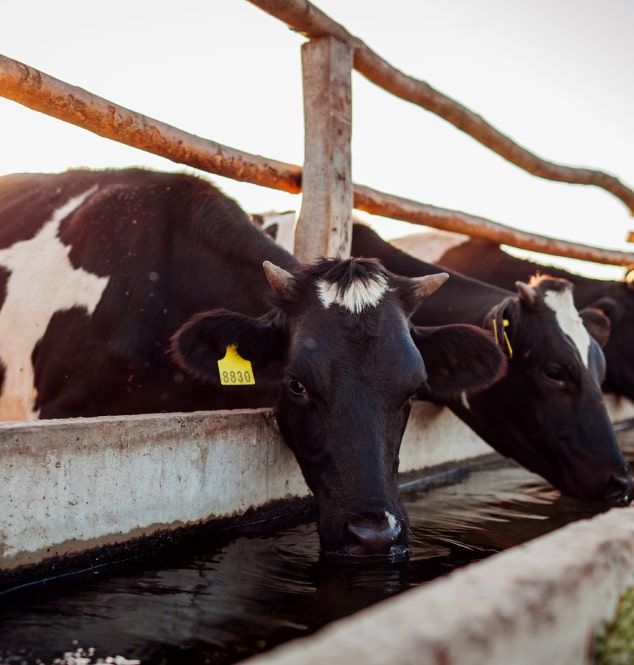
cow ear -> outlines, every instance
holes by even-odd
[[[268,315],[256,318],[224,310],[215,310],[194,315],[171,337],[171,352],[173,360],[186,371],[203,380],[218,384],[219,380],[218,361],[226,356],[228,346],[235,345],[240,356],[251,363],[256,383],[261,379],[279,378],[284,346],[285,335],[283,327],[277,318]]]
[[[506,298],[498,305],[491,310],[483,324],[483,327],[492,331],[494,338],[500,347],[508,349],[509,342],[505,342],[504,330],[506,332],[508,341],[508,333],[515,327],[521,308],[521,297],[513,296]]]
[[[458,399],[463,392],[472,393],[485,389],[503,377],[506,371],[506,358],[501,349],[495,342],[492,335],[479,327],[465,324],[456,324],[437,327],[418,327],[411,329],[412,337],[421,354],[426,367],[431,398],[442,401]]]
[[[616,324],[620,320],[623,315],[623,305],[615,299],[610,297],[604,297],[595,301],[588,303],[586,307],[598,310],[607,317],[612,325]]]
[[[586,328],[592,337],[596,340],[600,347],[604,348],[609,338],[611,329],[611,322],[608,316],[600,309],[592,307],[587,307],[579,312]]]

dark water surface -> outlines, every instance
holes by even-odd
[[[304,636],[331,622],[394,594],[446,574],[459,567],[548,532],[573,520],[590,517],[605,507],[562,497],[542,480],[515,465],[498,462],[464,473],[459,482],[438,488],[411,485],[404,488],[405,505],[411,520],[413,554],[408,561],[396,563],[345,563],[321,559],[315,525],[310,522],[270,532],[271,526],[245,529],[236,534],[175,552],[161,552],[159,558],[136,560],[0,596],[0,665],[68,663],[74,665],[105,662],[124,664],[131,661],[149,665],[192,665],[233,663],[295,637]]]

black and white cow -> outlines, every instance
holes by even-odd
[[[496,243],[463,235],[436,232],[432,234],[417,234],[399,239],[399,246],[405,248],[406,242],[411,248],[410,253],[427,259],[430,249],[434,250],[433,262],[503,288],[511,288],[518,279],[527,280],[534,274],[545,274],[566,279],[574,285],[574,299],[577,308],[594,308],[607,317],[610,323],[609,337],[603,349],[606,361],[606,375],[602,386],[604,392],[634,400],[634,276],[630,272],[621,281],[594,279],[554,266],[542,264],[512,256]]]
[[[131,169],[107,171],[78,170],[60,174],[25,174],[0,177],[0,414],[3,419],[52,418],[225,408],[274,406],[282,435],[294,453],[317,502],[319,540],[325,551],[343,555],[404,554],[408,544],[407,518],[399,501],[397,477],[399,447],[413,395],[423,386],[443,398],[474,391],[498,379],[506,360],[490,337],[478,327],[461,325],[429,329],[410,325],[409,317],[419,304],[447,278],[444,274],[414,279],[393,275],[373,260],[325,260],[304,266],[254,226],[239,206],[205,181],[191,176]]]
[[[516,281],[514,291],[509,291],[451,272],[451,276],[442,292],[430,297],[412,317],[420,317],[431,324],[472,323],[494,331],[501,347],[509,356],[507,373],[499,382],[459,403],[451,402],[450,407],[494,448],[544,477],[566,494],[589,499],[628,499],[633,487],[629,469],[618,447],[600,388],[605,362],[599,344],[590,335],[573,303],[571,283],[560,279],[538,279],[527,283]],[[355,223],[352,244],[352,255],[378,258],[389,271],[406,276],[433,274],[439,267],[410,256],[384,241],[368,227]],[[608,321],[589,312],[589,328],[600,338],[605,338]]]

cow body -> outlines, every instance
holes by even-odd
[[[458,234],[435,233],[431,234],[419,234],[401,239],[399,245],[415,256],[424,257],[430,243],[435,244],[438,238],[444,239],[443,249],[435,252],[433,263],[444,266],[486,282],[508,289],[512,288],[517,279],[526,280],[535,274],[546,274],[566,279],[574,285],[574,299],[578,308],[593,308],[607,316],[610,322],[610,335],[603,349],[606,361],[606,374],[602,387],[604,392],[634,400],[634,286],[631,274],[621,281],[594,279],[554,266],[541,264],[512,256],[495,243]]]
[[[413,317],[422,316],[430,325],[454,322],[469,322],[495,331],[500,345],[510,357],[505,377],[487,389],[461,402],[449,401],[450,407],[486,441],[500,452],[513,458],[529,469],[541,475],[567,494],[594,499],[611,499],[629,496],[632,482],[629,471],[617,444],[600,389],[605,360],[596,341],[590,338],[572,302],[572,284],[560,279],[538,280],[530,284],[518,283],[512,292],[449,271],[451,276],[442,292],[430,296]],[[429,274],[438,270],[438,266],[424,262],[385,242],[366,226],[354,224],[352,255],[377,257],[391,272],[408,276]],[[607,320],[597,321],[593,318],[593,328],[607,325]]]
[[[494,343],[478,328],[462,325],[430,330],[410,325],[409,317],[423,299],[445,280],[446,275],[414,280],[395,276],[372,260],[324,260],[304,266],[255,227],[239,207],[204,180],[188,176],[131,169],[120,171],[72,171],[62,174],[23,174],[0,178],[0,360],[2,384],[0,411],[5,419],[70,417],[273,406],[283,437],[292,450],[317,501],[319,538],[325,552],[344,555],[403,555],[408,549],[407,519],[399,502],[397,476],[399,446],[413,396],[421,386],[443,395],[475,390],[496,380],[504,370],[504,358]],[[248,369],[221,369],[217,361],[233,356],[249,362]]]

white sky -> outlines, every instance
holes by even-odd
[[[464,104],[531,151],[558,163],[602,169],[634,187],[634,38],[634,1],[620,0],[315,0],[315,4],[391,63]],[[115,0],[97,4],[76,0],[23,0],[3,6],[0,24],[0,52],[131,109],[231,147],[300,165],[303,160],[303,135],[300,48],[305,39],[246,0]],[[353,77],[353,178],[354,182],[430,204],[469,212],[517,228],[609,248],[634,251],[624,240],[634,222],[621,202],[599,189],[544,181],[522,172],[431,113],[388,95],[355,73]],[[0,98],[0,174],[22,171],[58,171],[77,166],[104,167],[142,165],[165,170],[191,170],[170,161],[103,139]],[[297,209],[298,197],[214,176],[209,177],[250,212]],[[386,237],[416,231],[417,227],[377,221]]]

